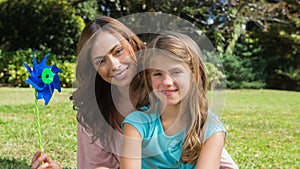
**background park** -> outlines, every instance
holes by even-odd
[[[116,18],[140,12],[161,12],[178,16],[192,23],[205,33],[214,45],[223,66],[224,72],[211,73],[211,78],[216,79],[222,77],[226,77],[226,103],[221,118],[228,131],[226,148],[241,169],[260,169],[277,168],[295,169],[300,167],[300,42],[300,0],[213,0],[207,1],[193,0],[48,0],[0,0],[0,169],[30,168],[30,161],[33,155],[38,148],[35,115],[35,110],[33,89],[28,86],[24,81],[29,76],[22,62],[28,63],[31,67],[33,49],[35,49],[38,61],[47,53],[51,53],[47,64],[59,67],[64,72],[59,74],[62,87],[62,93],[55,92],[48,106],[39,105],[44,151],[66,168],[76,168],[76,135],[77,127],[76,112],[69,98],[73,90],[71,85],[75,79],[76,51],[76,44],[81,31],[86,24],[98,16],[105,15]]]

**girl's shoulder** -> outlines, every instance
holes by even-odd
[[[132,125],[140,134],[142,138],[148,138],[151,134],[157,123],[159,119],[159,115],[157,119],[157,117],[156,113],[150,113],[148,110],[148,108],[144,107],[145,108],[143,109],[147,111],[142,111],[137,110],[127,115],[121,125],[122,129],[124,129],[125,122],[126,123]]]
[[[148,123],[152,121],[154,120],[152,119],[156,119],[156,113],[150,112],[149,113],[150,107],[151,106],[144,106],[140,108],[138,109],[140,110],[136,110],[132,112],[125,117],[125,120],[128,120],[133,121],[139,123]]]
[[[212,111],[210,110],[208,110],[208,116],[205,127],[205,139],[207,139],[214,134],[218,132],[224,132],[225,134],[225,136],[227,132],[225,127],[223,123],[221,121],[218,115]]]

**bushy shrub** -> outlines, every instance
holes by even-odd
[[[222,70],[219,70],[214,64],[207,62],[206,64],[205,62],[206,71],[207,69],[207,74],[209,81],[209,89],[212,88],[222,85],[222,86],[225,84],[220,84],[224,81],[223,80],[225,77],[224,72],[223,74]]]
[[[97,0],[89,0],[87,1],[74,1],[72,5],[74,5],[75,10],[77,15],[82,17],[84,19],[85,23],[87,23],[93,20],[97,17],[98,17],[100,12],[98,11],[99,7]]]
[[[12,86],[25,87],[29,86],[25,81],[29,75],[23,64],[24,63],[28,64],[32,69],[32,64],[33,60],[32,55],[32,49],[28,49],[26,50],[18,50],[15,52],[5,52],[0,50],[0,83]],[[58,57],[54,54],[50,54],[47,64],[48,65],[54,65],[54,64],[62,70],[62,73],[59,73],[62,88],[63,87],[72,87],[73,80],[75,79],[75,63],[63,62],[65,63],[59,62],[61,61],[54,59]],[[41,61],[46,53],[38,51],[35,51],[38,63]]]
[[[60,68],[62,71],[63,72],[59,74],[61,85],[63,87],[72,87],[72,85],[75,80],[75,70],[76,64],[74,63],[67,62],[63,63],[59,63],[55,65]]]

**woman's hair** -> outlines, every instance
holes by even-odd
[[[181,161],[184,163],[196,163],[200,153],[203,144],[204,132],[204,126],[207,119],[208,106],[208,102],[206,94],[207,88],[207,78],[204,65],[201,59],[202,54],[197,44],[191,38],[184,34],[172,32],[165,32],[153,39],[149,44],[144,59],[145,57],[144,65],[149,63],[149,59],[156,59],[152,55],[171,57],[171,58],[181,62],[187,64],[191,70],[193,75],[188,95],[187,96],[182,103],[183,104],[184,112],[189,112],[189,117],[191,122],[187,127],[187,133],[184,140],[185,141],[182,150]],[[147,94],[151,96],[152,89],[148,73],[145,73],[144,77],[145,81],[145,85],[147,90]],[[151,103],[153,98],[150,97]],[[147,52],[147,51],[152,51],[153,52]]]
[[[144,43],[127,27],[117,20],[106,16],[101,16],[86,25],[82,32],[82,33],[77,45],[77,55],[78,55],[76,71],[76,79],[75,86],[76,90],[73,94],[73,99],[74,107],[78,110],[77,117],[78,122],[88,131],[92,134],[93,141],[100,139],[102,146],[106,146],[110,145],[114,130],[117,126],[115,119],[118,112],[114,104],[112,96],[112,85],[104,80],[97,72],[93,65],[91,53],[91,49],[94,43],[97,39],[96,36],[101,32],[105,31],[114,34],[119,39],[125,50],[129,51],[131,57],[137,62],[140,58],[134,53],[145,48]],[[137,88],[138,84],[132,85]],[[103,44],[107,42],[99,42]]]

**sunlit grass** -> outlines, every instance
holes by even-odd
[[[242,169],[262,169],[275,168],[296,169],[300,164],[300,102],[300,92],[295,92],[268,90],[227,90],[225,107],[221,117],[228,131],[226,147],[229,152]],[[25,88],[0,88],[0,128],[1,132],[0,137],[0,168],[6,169],[15,168],[30,168],[30,161],[34,153],[38,149],[35,116],[33,89]],[[42,140],[45,152],[65,167],[70,168],[76,168],[76,113],[72,108],[72,103],[68,100],[72,89],[63,89],[61,93],[55,93],[48,106],[44,106],[43,100],[39,101],[39,105],[41,116]]]
[[[24,168],[27,164],[27,168],[30,168],[29,164],[33,155],[38,148],[35,115],[34,97],[33,89],[23,88],[0,88],[0,128],[1,132],[0,141],[0,166],[6,168]],[[72,103],[68,100],[71,90],[72,89],[62,89],[62,93],[55,92],[52,99],[46,107],[43,100],[39,100],[39,106],[42,134],[42,139],[44,151],[54,159],[60,162],[63,166],[67,166],[69,168],[76,168],[76,113],[72,108]],[[18,167],[14,167],[14,165],[18,160]]]
[[[227,149],[234,158],[241,168],[287,168],[285,169],[298,168],[300,165],[300,122],[300,92],[295,92],[268,90],[237,90],[235,91],[227,91],[226,97],[227,99],[224,113],[222,114],[222,118],[228,130]]]

